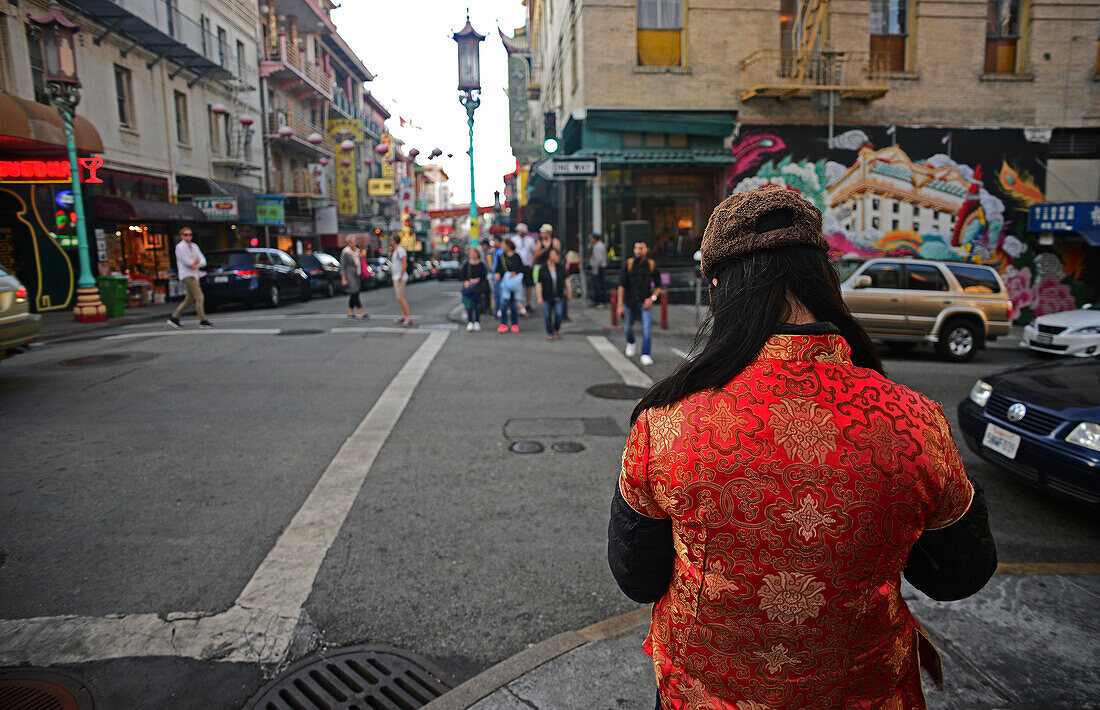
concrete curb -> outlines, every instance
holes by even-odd
[[[531,646],[517,654],[500,662],[425,705],[421,710],[463,710],[538,667],[568,652],[585,644],[618,636],[643,624],[649,624],[652,618],[652,607],[647,605],[638,609],[577,630],[564,632]]]

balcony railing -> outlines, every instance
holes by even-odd
[[[328,181],[320,177],[312,175],[308,169],[301,168],[286,170],[273,170],[269,172],[270,188],[273,192],[282,194],[316,198],[324,197],[329,186]]]
[[[276,63],[286,68],[304,82],[310,86],[325,98],[331,101],[333,93],[333,78],[331,73],[325,72],[321,66],[305,58],[299,48],[289,39],[285,33],[280,32],[277,42],[273,45],[265,43],[263,60],[267,62]],[[278,72],[279,68],[274,68],[264,71],[265,75]]]
[[[803,59],[792,53],[758,50],[745,57],[740,63],[742,84],[745,88],[741,93],[742,101],[762,96],[782,100],[795,97],[806,98],[820,91],[836,91],[842,99],[874,100],[883,97],[890,89],[884,78],[889,69],[890,57],[861,52],[825,52]]]
[[[342,90],[338,89],[333,93],[331,105],[348,118],[363,120],[366,112],[357,106],[346,96]]]
[[[284,126],[288,126],[294,130],[293,139],[307,146],[314,146],[317,150],[324,151],[331,155],[336,153],[337,147],[334,139],[326,133],[322,127],[317,126],[305,118],[289,111],[276,110],[266,116],[266,128],[265,135],[272,137],[278,136],[278,129]],[[323,139],[319,144],[308,143],[308,137],[314,133],[321,135]]]

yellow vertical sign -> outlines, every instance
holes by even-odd
[[[353,160],[349,158],[345,158],[338,161],[336,167],[337,193],[337,210],[339,216],[353,216],[358,214],[358,197],[356,167]]]
[[[388,150],[385,154],[382,165],[382,177],[393,180],[395,176],[395,172],[394,163],[390,161],[394,157],[393,140],[390,134],[386,133],[382,135],[382,142],[387,146]]]

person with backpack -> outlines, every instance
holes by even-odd
[[[538,281],[536,286],[538,303],[543,309],[548,340],[561,339],[561,331],[562,313],[564,304],[571,296],[571,291],[564,265],[561,261],[560,254],[557,249],[552,247],[547,253],[548,258],[546,263],[540,267]]]
[[[634,331],[634,323],[640,320],[642,333],[642,353],[639,362],[646,367],[654,364],[651,351],[652,307],[658,301],[661,289],[659,273],[654,260],[649,257],[648,245],[643,241],[637,241],[633,247],[634,256],[628,259],[622,270],[617,290],[618,300],[618,316],[625,321],[626,342],[625,353],[627,357],[633,357],[636,353],[636,345]]]

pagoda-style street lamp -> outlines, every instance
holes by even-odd
[[[76,107],[80,100],[81,84],[78,80],[74,37],[81,27],[67,18],[54,3],[45,14],[40,18],[28,18],[39,27],[45,79],[52,102],[57,106],[63,122],[71,173],[71,182],[76,218],[76,229],[80,270],[77,286],[77,299],[74,309],[74,320],[81,322],[97,322],[107,320],[106,310],[100,299],[95,279],[92,274],[81,186],[81,173],[77,158],[73,125]]]
[[[478,211],[475,199],[474,172],[474,145],[473,141],[474,113],[480,104],[480,100],[477,95],[480,91],[480,61],[479,57],[480,43],[486,38],[473,28],[467,15],[466,25],[452,36],[458,46],[458,73],[459,77],[458,88],[462,93],[459,99],[461,104],[466,110],[468,117],[470,147],[468,152],[470,159],[470,206],[469,210],[470,228],[470,237],[469,246],[474,246],[478,237]]]

